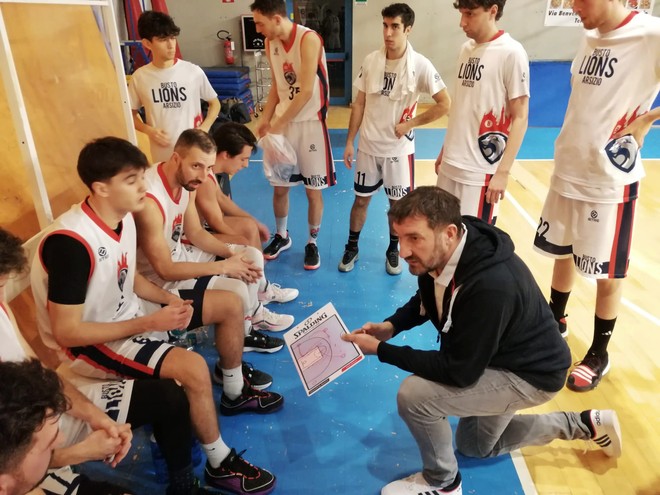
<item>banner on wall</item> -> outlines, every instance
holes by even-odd
[[[548,0],[545,16],[545,26],[556,26],[581,27],[582,25],[580,18],[574,14],[572,9],[573,5],[573,0]],[[655,0],[626,0],[625,4],[629,9],[651,14],[653,9]]]

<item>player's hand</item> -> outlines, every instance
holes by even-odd
[[[151,326],[154,331],[169,331],[175,329],[183,329],[187,328],[193,315],[192,300],[180,300],[180,302],[171,303],[149,316],[152,318]]]
[[[264,122],[259,122],[259,123],[256,128],[256,132],[259,138],[263,137],[270,132],[270,122],[268,121],[262,121]]]
[[[353,168],[352,167],[352,162],[354,158],[354,147],[352,143],[347,143],[344,150],[344,153],[343,157],[345,166],[349,169]]]
[[[165,147],[171,145],[171,139],[169,135],[165,130],[158,128],[152,128],[153,129],[149,134],[150,138],[154,141],[160,146]]]
[[[439,173],[440,168],[443,156],[444,147],[442,147],[439,153],[434,165],[435,167],[435,172],[437,176]]]
[[[645,115],[641,115],[628,125],[613,136],[613,139],[617,139],[626,135],[631,135],[635,140],[640,149],[642,148],[645,137],[648,133],[654,121],[645,118]]]
[[[508,183],[509,174],[507,172],[503,172],[497,171],[492,177],[489,184],[488,188],[486,192],[486,201],[491,204],[497,203],[500,199],[504,199],[505,195],[505,191]]]
[[[242,254],[239,253],[228,258],[222,261],[216,262],[222,264],[222,274],[226,275],[231,278],[239,279],[247,283],[254,283],[262,276],[262,270],[257,267],[251,260],[244,258]]]
[[[88,460],[100,460],[105,461],[114,467],[117,463],[116,458],[126,448],[121,437],[113,438],[104,430],[98,430],[93,432],[84,440],[75,446],[79,456]],[[127,447],[130,448],[130,441]]]
[[[395,133],[396,137],[400,139],[402,137],[409,133],[412,128],[412,126],[409,121],[405,121],[395,125]]]
[[[270,231],[268,227],[264,224],[260,222],[257,222],[257,226],[259,233],[260,238],[262,242],[267,242],[270,238]]]

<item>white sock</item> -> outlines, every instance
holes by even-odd
[[[308,224],[309,234],[308,244],[313,243],[311,244],[316,244],[317,239],[320,229],[321,224],[317,225]]]
[[[207,456],[208,461],[210,465],[214,468],[219,467],[221,463],[229,454],[231,450],[224,442],[220,435],[217,440],[209,444],[201,444],[201,446],[204,450]]]
[[[283,216],[285,217],[277,217],[275,218],[276,222],[276,232],[282,237],[286,239],[288,236],[287,230],[287,226],[288,216]]]
[[[243,386],[242,366],[238,366],[238,367],[231,369],[222,368],[223,378],[223,393],[233,400],[240,396]]]

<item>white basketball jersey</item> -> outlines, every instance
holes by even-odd
[[[162,146],[151,140],[152,161],[164,161],[170,158],[176,141],[184,130],[198,127],[203,121],[200,99],[208,101],[218,97],[202,69],[197,65],[178,59],[171,67],[163,69],[156,67],[151,63],[136,70],[129,83],[129,93],[132,110],[138,110],[144,106],[147,124],[164,130],[169,134],[170,142],[169,146]]]
[[[267,48],[271,65],[272,75],[276,82],[279,100],[275,110],[275,116],[279,117],[285,112],[294,98],[300,91],[300,74],[302,70],[302,62],[301,45],[304,37],[308,35],[313,36],[320,36],[314,31],[301,25],[294,23],[289,42],[285,44],[278,39],[267,42]],[[295,122],[314,120],[325,120],[329,102],[329,86],[325,50],[321,46],[321,52],[318,60],[312,96],[309,100],[291,121]]]
[[[646,14],[631,15],[621,26],[603,35],[596,29],[587,31],[571,67],[572,89],[564,122],[555,146],[555,167],[550,187],[563,196],[580,200],[610,203],[623,201],[625,186],[639,181],[645,174],[637,144],[631,135],[613,139],[613,135],[649,110],[660,89],[660,19]]]
[[[8,362],[23,361],[29,356],[26,351],[27,345],[22,337],[16,328],[8,310],[3,303],[0,303],[0,361]]]
[[[523,46],[507,33],[501,32],[495,38],[485,43],[478,44],[473,40],[468,40],[462,45],[457,65],[458,69],[454,87],[447,131],[443,146],[442,166],[451,165],[451,178],[459,182],[472,183],[471,178],[483,182],[484,174],[495,173],[505,149],[512,120],[508,111],[508,101],[523,96],[529,96],[529,61]],[[466,175],[459,172],[466,171]]]
[[[395,92],[395,85],[403,85],[403,76],[407,69],[407,54],[397,61],[386,60],[385,73],[377,74],[368,73],[376,57],[383,56],[380,49],[366,56],[359,74],[353,83],[357,89],[366,93],[366,100],[363,118],[359,133],[359,150],[370,155],[378,157],[390,157],[407,156],[415,153],[414,130],[399,139],[395,134],[395,125],[415,117],[420,93],[433,95],[445,89],[445,84],[436,69],[426,57],[415,52],[413,58],[414,92],[407,93],[399,99],[391,99],[389,94]],[[368,80],[372,77],[376,77],[383,81],[383,89],[378,93],[371,93],[367,90]]]
[[[48,274],[41,259],[44,242],[50,235],[57,234],[67,235],[83,244],[87,249],[91,264],[91,271],[88,283],[82,318],[83,321],[98,322],[111,322],[124,321],[141,315],[138,298],[134,292],[134,281],[136,265],[136,230],[132,214],[127,214],[122,221],[122,229],[119,235],[108,227],[85,202],[73,206],[70,210],[59,217],[47,230],[40,244],[31,268],[31,285],[36,304],[38,328],[42,339],[47,346],[53,349],[60,349],[53,336],[47,307],[48,301]]]

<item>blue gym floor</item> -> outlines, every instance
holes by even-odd
[[[270,469],[278,478],[276,493],[291,495],[325,493],[357,495],[377,495],[384,484],[421,469],[420,458],[415,443],[396,411],[396,392],[407,373],[369,357],[312,397],[306,396],[288,352],[285,348],[274,354],[247,353],[244,358],[275,377],[272,389],[284,395],[286,403],[281,411],[267,416],[247,415],[221,419],[222,433],[226,443],[238,450],[247,449],[245,457],[253,463]],[[303,252],[307,237],[306,200],[301,186],[291,191],[289,227],[294,246],[275,261],[266,264],[266,274],[271,281],[301,290],[299,299],[283,305],[270,304],[271,310],[293,314],[297,323],[331,300],[351,330],[368,321],[380,321],[409,299],[416,289],[416,280],[405,270],[400,277],[391,277],[384,271],[384,255],[388,240],[385,196],[381,193],[374,197],[360,243],[360,259],[354,271],[342,274],[336,270],[347,238],[349,213],[353,199],[352,172],[336,162],[338,185],[325,191],[325,212],[318,242],[322,265],[317,271],[307,272],[302,268]],[[473,495],[510,495],[524,493],[510,455],[488,460],[474,460],[458,455],[464,492]],[[234,199],[244,208],[272,227],[271,188],[265,181],[258,154],[250,167],[233,178],[231,185]],[[155,482],[149,446],[141,432],[136,432],[134,447],[115,475],[140,495],[163,494],[166,486]],[[519,159],[550,159],[558,128],[529,128]],[[445,130],[424,129],[417,131],[417,159],[435,159]],[[431,349],[436,347],[436,332],[429,324],[397,337],[395,343]],[[660,129],[653,129],[646,139],[644,154],[647,158],[660,158]],[[347,130],[332,130],[331,137],[335,160],[341,160]],[[215,364],[215,351],[208,341],[199,350],[206,358],[210,368]],[[110,471],[102,465],[85,466],[87,473],[107,477]],[[214,393],[219,401],[221,388],[215,387]],[[203,464],[196,468],[201,478]]]

